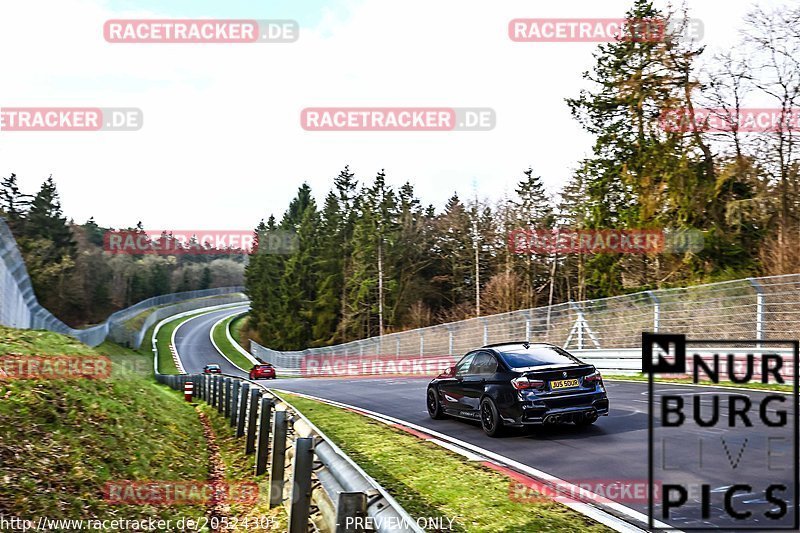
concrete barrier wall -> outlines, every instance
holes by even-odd
[[[244,288],[240,286],[174,293],[153,297],[113,313],[104,323],[85,329],[75,329],[68,326],[40,305],[36,297],[22,257],[13,236],[4,219],[0,216],[0,325],[23,329],[37,329],[50,331],[71,336],[90,346],[97,346],[107,339],[136,348],[140,346],[146,330],[157,321],[173,314],[210,305],[248,301],[242,292]],[[139,328],[131,329],[126,323],[137,315],[158,306]]]

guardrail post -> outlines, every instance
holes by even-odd
[[[230,400],[231,396],[232,384],[232,379],[227,376],[224,380],[224,399],[222,413],[225,418],[230,418],[230,406],[231,402]]]
[[[340,492],[339,496],[336,513],[335,533],[364,533],[364,525],[367,512],[367,495],[363,492]]]
[[[258,430],[255,471],[256,476],[262,475],[266,472],[269,447],[270,423],[272,408],[272,399],[266,396],[262,396],[260,402]]]
[[[218,382],[217,389],[218,393],[217,410],[219,414],[224,413],[225,403],[225,380],[228,379],[220,375]]]
[[[289,512],[289,533],[307,533],[311,499],[311,479],[314,457],[314,438],[305,437],[296,439],[294,451],[291,502]]]
[[[241,437],[244,435],[245,423],[247,414],[248,400],[247,402],[250,392],[250,384],[245,382],[241,386],[238,404],[237,414],[236,437]]]
[[[270,474],[269,504],[270,508],[278,507],[282,502],[283,496],[285,461],[286,440],[287,436],[287,416],[285,411],[275,410],[274,417],[272,435],[272,450]]]
[[[209,384],[210,386],[209,393],[210,391],[209,398],[209,402],[208,402],[211,407],[215,407],[216,397],[217,397],[216,390],[216,383],[217,375],[211,375]]]
[[[238,410],[238,401],[240,390],[241,383],[238,379],[232,380],[232,391],[231,395],[229,399],[230,419],[230,427],[236,427],[237,418]]]
[[[261,394],[261,391],[254,387],[250,390],[248,414],[246,426],[246,437],[245,454],[251,454],[255,452],[256,425],[257,419],[257,411]]]
[[[488,322],[484,321],[483,326],[483,345],[488,345],[489,343],[489,333]]]

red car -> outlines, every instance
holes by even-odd
[[[249,379],[253,380],[262,379],[275,379],[276,377],[275,368],[270,364],[261,364],[253,367],[249,372]]]

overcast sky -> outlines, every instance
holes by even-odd
[[[144,0],[27,0],[0,3],[0,50],[4,50],[0,80],[0,107],[45,106],[139,107],[144,113],[144,127],[134,132],[0,132],[0,174],[17,173],[24,189],[32,192],[52,172],[60,191],[65,212],[80,223],[92,215],[102,226],[125,227],[142,220],[147,228],[247,229],[271,213],[280,216],[299,185],[307,180],[320,201],[345,163],[361,178],[370,178],[383,167],[391,185],[411,181],[424,202],[440,207],[453,192],[469,198],[476,183],[479,195],[495,199],[511,191],[529,164],[543,177],[550,192],[557,192],[593,141],[570,116],[563,98],[575,96],[584,84],[580,74],[591,67],[595,43],[516,43],[507,38],[508,21],[517,18],[622,17],[633,0],[563,0],[559,2],[460,0],[251,0]],[[103,39],[103,23],[112,18],[210,18],[295,19],[300,23],[300,40],[291,44],[110,44]],[[300,112],[304,107],[489,107],[495,109],[498,123],[493,131],[429,132],[314,132],[301,129]],[[753,0],[689,0],[690,16],[703,20],[708,53],[730,47]]]

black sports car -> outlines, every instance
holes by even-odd
[[[485,432],[490,436],[497,436],[504,427],[517,427],[564,422],[572,422],[578,425],[591,425],[600,416],[608,415],[609,403],[601,375],[593,365],[584,363],[560,347],[544,343],[515,342],[489,345],[468,353],[454,366],[431,381],[427,390],[427,408],[431,418],[440,419],[447,415],[480,421]]]

